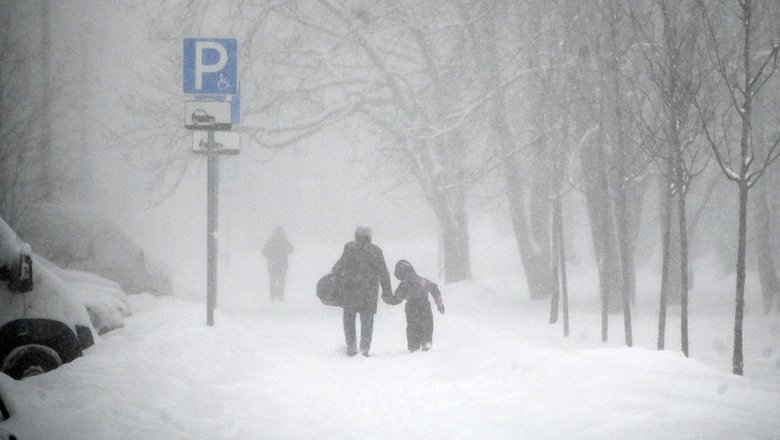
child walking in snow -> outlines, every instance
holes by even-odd
[[[401,260],[396,263],[394,274],[397,279],[401,281],[393,295],[382,296],[384,302],[391,305],[396,305],[406,300],[405,311],[407,324],[406,331],[409,352],[414,352],[420,349],[427,351],[432,347],[433,321],[431,306],[428,297],[429,293],[433,298],[441,315],[445,311],[440,292],[436,284],[418,275],[410,263],[405,260]]]

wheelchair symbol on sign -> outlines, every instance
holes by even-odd
[[[225,90],[231,87],[231,83],[227,80],[225,79],[223,74],[221,73],[220,72],[219,77],[220,77],[217,83],[217,88],[220,90]]]

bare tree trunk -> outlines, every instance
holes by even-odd
[[[605,169],[603,149],[599,141],[583,152],[582,159],[586,188],[585,193],[591,228],[591,232],[599,275],[599,287],[602,317],[602,341],[608,341],[608,316],[617,303],[611,299],[618,288],[615,275],[619,273],[618,258],[615,241],[611,207]]]
[[[558,231],[558,247],[560,255],[559,259],[560,267],[560,285],[562,305],[562,310],[564,325],[564,335],[565,337],[569,335],[569,321],[568,298],[567,273],[566,266],[565,240],[564,239],[562,204],[560,200],[558,200],[554,210]]]
[[[623,157],[619,158],[618,170],[619,180],[618,185],[620,188],[616,190],[614,205],[616,219],[618,248],[620,261],[622,286],[621,293],[621,302],[624,320],[624,334],[625,344],[629,347],[633,345],[632,338],[632,327],[630,303],[633,292],[634,277],[633,262],[633,257],[630,250],[627,206],[626,199],[626,182]],[[622,148],[621,144],[618,148]]]
[[[747,182],[739,182],[739,221],[737,267],[735,313],[734,345],[733,358],[733,374],[742,375],[744,367],[743,350],[743,334],[744,305],[745,307],[744,295],[746,275],[746,256],[747,222],[748,186]]]
[[[618,49],[619,29],[617,8],[610,1],[609,8],[611,15],[609,20],[609,45],[610,53],[608,57],[607,69],[612,85],[611,101],[614,114],[616,137],[616,142],[613,148],[614,165],[617,172],[617,181],[613,182],[612,189],[617,239],[620,264],[621,284],[620,295],[624,321],[624,336],[625,344],[630,347],[633,343],[630,302],[634,294],[635,280],[633,255],[631,251],[628,222],[629,220],[626,196],[628,182],[629,178],[626,167],[627,156],[626,152],[627,146],[623,124],[623,115],[624,108],[622,100]]]
[[[615,196],[611,190],[609,179],[611,161],[609,159],[607,141],[608,137],[607,128],[607,80],[605,72],[600,71],[600,85],[598,117],[599,121],[599,134],[595,157],[596,162],[591,170],[596,172],[595,178],[596,190],[602,206],[601,210],[595,213],[600,219],[601,226],[597,234],[602,246],[602,254],[597,256],[602,261],[605,271],[607,289],[603,291],[605,298],[606,312],[611,313],[617,313],[621,310],[623,289],[620,246],[614,205],[612,201]]]
[[[559,237],[561,228],[559,223],[561,214],[560,209],[560,195],[558,192],[553,201],[553,223],[551,232],[552,242],[552,260],[551,269],[555,288],[552,295],[550,317],[549,322],[552,324],[558,321],[560,294],[560,261],[561,251],[560,247],[561,241]]]
[[[550,265],[553,246],[551,230],[551,208],[550,197],[559,183],[553,183],[551,192],[551,181],[557,177],[552,170],[557,157],[549,152],[557,150],[561,146],[550,148],[550,136],[546,134],[550,122],[546,116],[544,109],[551,97],[549,90],[550,86],[544,73],[545,69],[540,61],[541,52],[545,50],[543,38],[530,38],[528,42],[529,48],[526,59],[529,71],[537,72],[529,76],[527,91],[529,98],[526,110],[530,124],[537,132],[543,134],[532,145],[534,152],[524,157],[525,167],[522,172],[527,176],[528,189],[524,206],[527,216],[534,259],[548,268],[534,275],[537,283],[543,284],[540,288],[545,290],[535,297],[539,299],[557,294],[558,285]],[[533,35],[539,34],[540,26],[539,21],[532,18],[526,23],[526,31]]]
[[[557,288],[553,297],[551,308],[550,324],[557,322],[558,316],[559,300],[562,309],[563,321],[563,329],[564,337],[569,336],[568,290],[567,281],[565,251],[565,246],[563,226],[562,198],[559,192],[553,201],[553,226],[552,230],[553,240],[553,271]]]
[[[740,118],[741,125],[738,156],[730,150],[725,155],[720,151],[720,147],[709,130],[705,120],[704,131],[711,148],[724,175],[737,184],[739,191],[739,217],[735,311],[734,350],[732,361],[734,374],[742,375],[744,371],[743,342],[744,296],[746,274],[747,212],[749,191],[771,164],[780,157],[777,149],[780,144],[780,136],[765,149],[766,156],[758,172],[751,172],[755,151],[752,125],[754,101],[762,87],[777,70],[780,45],[773,45],[766,54],[766,58],[754,72],[752,64],[753,60],[761,57],[751,49],[752,34],[756,28],[753,22],[754,9],[752,0],[740,0],[739,24],[741,28],[740,36],[742,43],[739,54],[740,67],[731,61],[724,59],[719,48],[714,26],[703,0],[698,0],[697,4],[704,16],[716,60],[716,69],[727,89],[733,109]]]
[[[658,342],[657,350],[664,350],[665,344],[665,332],[668,297],[669,281],[671,220],[672,214],[672,200],[673,194],[668,179],[665,175],[662,179],[663,204],[661,209],[662,215],[661,223],[662,233],[662,270],[659,315]],[[667,158],[667,176],[672,174],[671,160]]]
[[[608,314],[619,311],[620,307],[618,296],[621,290],[619,253],[615,229],[614,218],[607,176],[607,158],[605,150],[606,135],[605,130],[604,100],[602,95],[599,104],[599,119],[598,138],[588,149],[584,150],[582,156],[583,172],[586,185],[586,196],[594,247],[599,273],[599,280],[602,315],[602,341],[608,341]]]
[[[626,188],[627,180],[625,170],[624,155],[620,154],[618,158],[618,176],[619,182],[617,183],[616,194],[614,198],[615,218],[617,229],[617,237],[620,262],[622,287],[621,292],[621,302],[624,320],[624,336],[625,344],[630,347],[633,345],[632,336],[632,327],[630,303],[634,288],[634,281],[633,256],[630,251],[628,218],[626,198]],[[619,144],[618,148],[623,148],[622,139],[622,134],[619,138]]]
[[[514,161],[508,160],[504,168],[506,178],[507,192],[514,231],[524,270],[531,299],[540,299],[549,297],[554,291],[550,268],[549,252],[542,252],[536,249],[534,238],[527,220],[528,214],[524,202],[522,181],[519,175],[519,171]]]
[[[51,69],[50,65],[51,51],[51,0],[44,0],[41,4],[41,20],[42,25],[41,44],[41,53],[42,105],[40,118],[41,126],[41,140],[39,146],[41,165],[39,183],[43,189],[43,201],[52,201],[54,186],[52,180],[52,164],[51,160],[52,150],[52,126],[51,109],[53,101],[51,87]]]
[[[682,147],[679,130],[680,122],[680,102],[673,99],[672,116],[669,129],[671,136],[670,145],[672,160],[672,166],[674,170],[674,182],[678,203],[677,207],[679,242],[680,282],[681,328],[681,348],[685,356],[689,356],[688,337],[688,247],[686,204],[687,184],[686,180],[682,152]],[[677,77],[672,77],[672,90],[676,90]]]
[[[757,263],[762,293],[764,312],[770,313],[774,299],[780,297],[780,281],[778,277],[773,250],[773,246],[774,242],[771,230],[771,215],[767,195],[768,190],[766,181],[758,184],[756,195],[754,199],[754,214],[756,229]]]
[[[680,266],[681,288],[681,348],[686,357],[689,357],[688,312],[688,243],[687,232],[686,209],[686,190],[682,189],[678,194],[678,210],[680,241]]]
[[[432,203],[440,224],[442,239],[444,275],[446,283],[457,282],[471,278],[470,255],[468,224],[468,215],[465,206],[465,200],[464,189],[459,186],[451,188],[440,189],[442,185],[437,182],[437,177],[434,172],[433,184],[429,191],[434,193]],[[446,94],[442,87],[442,81],[436,64],[434,60],[434,49],[424,34],[419,28],[413,27],[411,31],[420,50],[434,91],[434,98],[436,118],[437,122],[443,120],[447,112],[446,103]],[[457,162],[451,157],[465,150],[463,141],[458,131],[455,130],[442,140],[436,142],[434,156],[447,163]]]
[[[92,20],[88,21],[83,27],[82,42],[80,53],[81,62],[80,94],[80,98],[83,116],[80,120],[79,128],[80,134],[79,157],[77,168],[78,177],[76,190],[78,198],[83,201],[89,196],[95,184],[92,171],[92,144],[91,121],[93,93],[92,69],[94,52],[93,43],[96,34]]]
[[[470,265],[470,253],[467,216],[465,205],[465,199],[462,190],[452,189],[443,193],[438,191],[431,202],[440,224],[444,269],[444,277],[445,283],[457,282],[471,278]]]
[[[562,247],[563,243],[562,236],[563,232],[562,219],[562,185],[564,177],[564,164],[565,160],[563,143],[565,141],[568,130],[568,123],[561,129],[564,134],[561,141],[556,146],[554,159],[554,167],[553,176],[554,180],[553,189],[554,195],[552,201],[552,226],[551,231],[552,245],[552,274],[555,287],[551,303],[551,308],[550,323],[554,323],[558,321],[559,306],[564,282],[561,278],[566,276],[563,274],[562,265],[564,260]]]
[[[636,264],[637,246],[645,213],[643,213],[644,202],[648,190],[651,186],[650,179],[643,178],[635,178],[627,188],[627,194],[628,236],[627,238],[628,254],[630,258],[629,267],[629,283],[630,287],[629,294],[632,307],[636,302]]]
[[[493,16],[488,14],[485,25],[486,77],[489,90],[494,91],[490,113],[491,122],[497,136],[500,151],[503,157],[504,171],[509,208],[516,240],[526,277],[529,293],[532,299],[548,298],[554,290],[550,269],[549,250],[537,245],[529,220],[531,216],[526,205],[522,169],[516,156],[516,146],[507,115],[505,89],[501,84],[499,58],[497,47],[497,34]]]
[[[741,53],[745,78],[744,79],[743,103],[741,109],[737,109],[741,117],[740,157],[738,186],[739,190],[739,219],[736,285],[734,350],[733,357],[733,374],[743,375],[744,369],[743,346],[744,295],[746,275],[747,219],[748,198],[750,186],[748,175],[751,161],[748,159],[752,149],[752,131],[753,87],[755,83],[751,70],[751,34],[752,0],[745,0],[740,3],[742,8],[743,44]]]
[[[605,213],[611,212],[606,193],[606,182],[604,178],[604,170],[600,168],[603,156],[596,153],[602,150],[597,145],[591,145],[581,155],[585,184],[586,205],[588,209],[591,228],[591,233],[599,276],[599,288],[601,307],[602,335],[602,341],[606,341],[608,337],[608,317],[610,310],[610,302],[612,286],[611,270],[615,268],[614,263],[614,254],[611,250],[609,218]]]
[[[588,151],[584,152],[583,163],[586,175],[586,199],[590,220],[593,243],[599,274],[599,288],[601,303],[601,340],[606,342],[608,338],[609,316],[616,302],[612,301],[617,285],[615,277],[619,270],[618,265],[611,219],[612,213],[606,181],[603,150],[599,143]]]

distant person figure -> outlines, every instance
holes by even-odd
[[[341,256],[334,266],[332,272],[338,276],[340,294],[343,301],[343,325],[348,355],[353,356],[357,353],[355,316],[360,315],[361,328],[359,349],[363,356],[368,357],[372,339],[374,316],[377,310],[378,288],[381,284],[383,297],[392,295],[392,291],[389,274],[382,251],[379,247],[371,243],[371,229],[366,226],[358,226],[355,231],[355,240],[345,244],[343,252]]]
[[[394,276],[401,281],[394,294],[388,297],[383,296],[383,301],[391,305],[396,305],[406,300],[405,310],[407,325],[406,329],[408,349],[411,353],[418,350],[427,351],[432,347],[433,321],[431,307],[428,297],[429,293],[434,300],[440,313],[444,314],[445,310],[440,292],[436,284],[418,275],[411,264],[405,260],[401,260],[395,265]]]
[[[269,277],[270,297],[271,301],[284,301],[285,280],[288,267],[288,256],[293,252],[294,248],[286,237],[282,228],[277,227],[270,238],[265,244],[261,253],[267,258],[267,264]]]

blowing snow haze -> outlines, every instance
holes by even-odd
[[[1,324],[34,316],[91,328],[95,342],[76,359],[37,377],[0,382],[0,397],[21,415],[0,423],[23,438],[45,438],[53,432],[75,433],[67,420],[89,420],[89,438],[100,438],[113,414],[94,418],[51,403],[55,422],[44,429],[30,427],[38,392],[58,396],[131,412],[160,382],[172,398],[122,421],[136,437],[287,438],[544,437],[544,406],[563,408],[551,438],[657,437],[649,415],[693,404],[691,414],[664,425],[661,437],[718,437],[707,426],[720,419],[723,438],[772,437],[779,429],[765,411],[778,407],[780,379],[780,196],[780,77],[778,70],[780,5],[777,1],[491,0],[394,1],[322,0],[316,2],[9,0],[0,5],[0,215],[6,226]],[[333,267],[358,225],[369,225],[390,269],[402,258],[439,286],[448,314],[436,317],[430,361],[405,353],[404,311],[381,304],[376,315],[376,348],[361,364],[381,367],[369,376],[344,355],[341,308],[322,306],[314,295],[317,281]],[[280,226],[291,243],[285,300],[270,303],[264,244]],[[264,433],[243,419],[242,380],[281,410],[262,419],[274,429]],[[174,358],[158,365],[165,371],[198,366],[179,375],[159,372],[127,381],[128,367],[146,369],[144,337],[168,347]],[[226,402],[215,414],[233,422],[222,425],[187,400],[205,397],[176,381],[196,383],[204,377],[224,388],[212,390]],[[424,424],[428,415],[445,414],[432,431],[405,424],[378,435],[372,424],[397,417],[368,391],[384,395],[407,416]],[[16,287],[27,254],[45,279],[46,293],[33,301]],[[363,408],[306,365],[340,371],[333,381],[361,380],[355,391],[366,403]],[[599,401],[621,421],[569,404],[584,392],[600,392]],[[332,394],[340,416],[364,415],[351,434],[317,400]],[[47,317],[47,296],[61,297],[80,312]],[[208,291],[217,290],[215,328],[203,328]],[[285,416],[312,388],[313,400],[294,413],[312,422],[306,429]],[[393,387],[395,380],[422,388],[412,406]],[[626,398],[641,408],[635,420],[618,403],[634,384],[639,391]],[[91,388],[116,384],[124,391],[106,399],[94,397]],[[200,351],[221,350],[225,364],[200,364]],[[533,396],[533,383],[549,383],[555,395],[541,402]],[[238,362],[232,379],[218,370],[231,367],[230,356],[258,349]],[[508,408],[534,422],[513,424],[499,403],[505,399]],[[614,382],[598,367],[609,361],[621,365]],[[700,381],[672,396],[685,373]],[[215,144],[209,147],[209,128],[231,119],[230,130],[213,130]],[[643,397],[656,383],[664,390],[656,400]],[[585,381],[581,389],[559,385],[572,377]],[[425,375],[399,374],[411,363]],[[192,352],[181,346],[214,337]],[[461,364],[456,370],[437,375],[448,362]],[[295,375],[277,372],[291,361]],[[177,424],[198,427],[175,434]],[[209,225],[208,206],[219,215]]]

